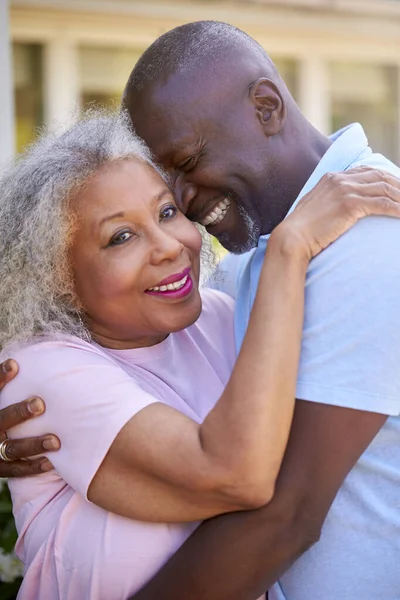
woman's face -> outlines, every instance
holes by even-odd
[[[77,294],[83,306],[88,326],[96,340],[106,347],[120,349],[153,345],[163,340],[169,333],[183,329],[198,319],[201,309],[201,301],[198,289],[200,262],[201,237],[195,226],[178,211],[172,194],[160,175],[150,166],[135,160],[126,160],[111,164],[98,172],[72,201],[72,208],[77,218],[77,226],[72,245],[71,252]]]

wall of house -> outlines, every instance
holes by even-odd
[[[360,120],[365,127],[372,146],[400,162],[400,3],[364,1],[288,0],[284,1],[252,0],[233,1],[133,0],[11,0],[10,19],[13,44],[13,66],[17,148],[21,148],[31,140],[38,125],[71,118],[71,108],[95,103],[117,102],[131,69],[141,52],[161,33],[184,22],[201,19],[214,19],[227,21],[245,30],[262,44],[275,60],[298,103],[311,122],[323,132],[328,133],[354,120]]]

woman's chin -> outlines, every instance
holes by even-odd
[[[171,318],[169,320],[169,333],[174,333],[183,330],[188,327],[192,325],[197,321],[200,316],[202,308],[202,303],[200,295],[197,292],[196,297],[192,298],[190,303],[185,306],[175,307],[179,310],[176,310],[176,315],[171,315]]]

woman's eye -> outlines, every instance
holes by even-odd
[[[132,232],[128,231],[122,231],[112,237],[109,244],[110,246],[123,244],[125,242],[129,240],[132,236]]]
[[[174,205],[170,205],[165,207],[160,211],[160,219],[161,221],[165,220],[169,220],[177,215],[178,211],[177,207],[173,206]]]

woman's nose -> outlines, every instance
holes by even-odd
[[[185,182],[184,176],[181,172],[176,178],[174,184],[174,192],[177,204],[180,209],[185,215],[191,203],[196,196],[198,192],[197,186],[193,184]]]
[[[166,260],[173,261],[177,259],[183,250],[183,244],[177,237],[169,232],[167,232],[160,226],[153,236],[153,245],[151,255],[151,262],[154,264],[158,264],[161,262]]]

